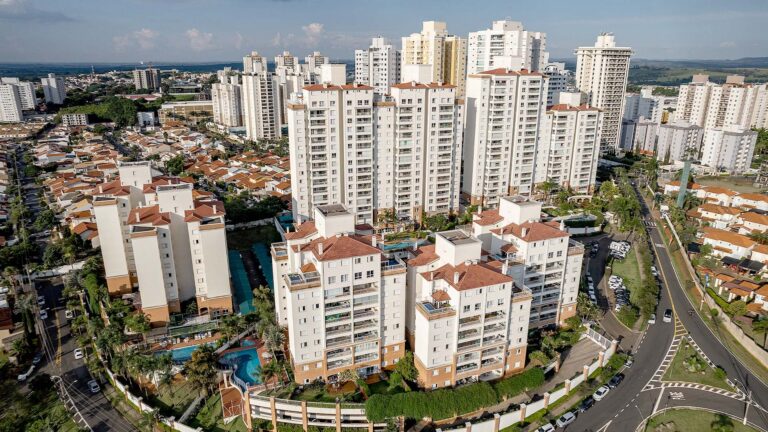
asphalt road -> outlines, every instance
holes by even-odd
[[[122,417],[105,397],[104,392],[109,385],[108,383],[99,383],[103,391],[93,395],[86,384],[92,378],[85,364],[85,359],[75,359],[73,352],[76,347],[76,339],[72,337],[61,298],[62,285],[45,281],[36,284],[38,294],[45,297],[49,318],[44,322],[38,319],[38,323],[43,323],[45,327],[50,354],[50,359],[46,359],[41,370],[51,375],[60,376],[68,394],[71,398],[89,426],[96,432],[109,431],[125,432],[137,430]]]

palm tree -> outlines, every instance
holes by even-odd
[[[18,296],[17,295],[16,307],[21,311],[24,327],[25,339],[29,339],[36,334],[34,322],[34,310],[36,303],[36,299],[30,294],[23,294]]]
[[[274,354],[277,350],[282,350],[283,344],[285,340],[285,336],[280,327],[272,325],[267,328],[262,336],[265,346],[267,350]]]
[[[246,327],[244,319],[242,315],[230,315],[223,318],[220,323],[219,330],[224,338],[228,340],[232,339],[245,330]]]
[[[276,366],[277,366],[274,360],[273,360],[265,364],[258,366],[254,374],[268,390],[269,386],[269,383],[279,372]]]
[[[149,317],[145,314],[141,312],[136,312],[126,317],[124,322],[126,329],[135,333],[141,334],[145,343],[146,341],[146,336],[151,327]]]
[[[537,185],[537,189],[538,189],[544,194],[546,203],[550,202],[551,193],[557,188],[558,184],[549,177],[547,180]]]
[[[195,389],[204,391],[206,395],[209,395],[211,390],[218,380],[217,376],[216,363],[217,359],[213,347],[206,345],[202,345],[192,353],[192,357],[185,365],[185,372],[190,383]]]

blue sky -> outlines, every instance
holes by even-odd
[[[468,32],[488,28],[493,20],[508,18],[522,22],[528,30],[547,32],[549,49],[553,58],[572,57],[574,47],[593,44],[596,34],[606,31],[614,32],[620,45],[633,47],[636,57],[658,59],[714,59],[768,56],[768,0],[556,0],[536,1],[498,0],[180,0],[0,0],[0,62],[50,62],[237,61],[246,53],[254,49],[270,57],[286,49],[301,57],[316,49],[336,59],[352,59],[355,48],[366,47],[372,36],[383,35],[400,46],[400,37],[420,30],[422,20],[446,20],[450,33],[466,36]]]

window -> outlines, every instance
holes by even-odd
[[[362,272],[355,272],[354,274],[354,278],[355,280],[359,280],[362,279]]]
[[[331,284],[335,284],[336,282],[336,277],[334,276],[329,276],[328,279],[328,283]]]
[[[347,274],[343,274],[341,275],[340,276],[340,282],[347,282],[348,280],[348,276]]]
[[[368,270],[366,273],[366,277],[369,278],[375,277],[374,276],[374,271],[372,270]]]

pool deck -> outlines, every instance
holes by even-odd
[[[221,337],[217,332],[210,337],[206,337],[198,339],[194,339],[192,338],[188,341],[183,341],[179,343],[166,345],[155,343],[150,346],[150,351],[172,350],[186,347],[216,342]]]
[[[262,365],[269,363],[272,360],[266,356],[267,352],[263,342],[260,340],[249,337],[242,340],[248,340],[255,343],[254,345],[244,346],[228,349],[224,351],[220,354],[220,358],[228,353],[232,353],[242,351],[253,349],[255,348],[258,356],[259,362]],[[276,377],[269,381],[269,385],[275,385],[279,382]],[[264,384],[257,384],[250,387],[260,387]]]

